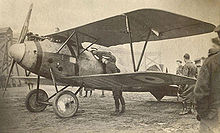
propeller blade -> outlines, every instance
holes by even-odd
[[[27,34],[30,20],[31,14],[33,7],[33,2],[30,6],[27,16],[21,31],[18,41],[18,43],[23,43]],[[29,72],[26,70],[25,71],[25,74],[27,77]]]
[[[18,43],[24,43],[25,38],[27,34],[30,20],[32,10],[33,6],[33,2],[30,6],[29,10],[24,23],[20,33],[20,35],[18,39]],[[9,79],[11,75],[13,68],[15,64],[16,63],[14,59],[12,59],[10,70],[7,78],[5,84],[4,92],[3,93],[3,97],[5,93],[8,85]]]
[[[4,95],[8,85],[9,79],[11,75],[15,62],[16,63],[14,59],[12,59],[10,70],[7,78],[5,84],[4,92],[3,93],[3,97]]]
[[[20,34],[18,41],[18,43],[23,43],[27,34],[30,20],[32,10],[33,6],[33,2],[30,6],[27,16],[21,31]]]

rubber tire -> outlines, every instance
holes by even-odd
[[[54,97],[53,106],[54,113],[59,117],[62,118],[68,118],[74,116],[77,111],[78,111],[79,105],[78,99],[74,93],[68,90],[66,90],[61,92],[60,92]],[[59,99],[62,95],[65,95],[63,94],[71,95],[69,96],[73,97],[74,101],[75,104],[76,102],[76,108],[75,109],[71,114],[67,115],[64,114],[59,111],[58,108],[57,104]]]
[[[30,91],[26,97],[25,101],[25,105],[28,111],[33,112],[41,112],[45,110],[47,106],[46,104],[42,104],[36,103],[36,101],[35,102],[36,105],[34,106],[40,106],[37,108],[33,107],[30,103],[32,102],[29,100],[33,100],[30,98],[33,98],[34,95],[37,94],[37,89],[33,89],[35,90]],[[47,94],[44,90],[40,89],[39,89],[39,100],[40,100],[44,101],[48,99],[48,95]],[[44,96],[43,98],[41,97],[40,96],[44,95],[42,96]],[[36,99],[35,97],[35,101]]]

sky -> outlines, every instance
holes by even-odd
[[[31,18],[30,26],[30,30],[34,31],[41,34],[45,34],[50,32],[54,32],[55,27],[58,27],[62,30],[71,28],[99,20],[105,18],[116,15],[124,13],[130,11],[143,8],[153,8],[160,9],[199,19],[215,24],[219,24],[220,20],[219,16],[219,12],[220,0],[201,0],[197,1],[189,0],[64,0],[66,1],[58,0],[0,0],[0,17],[1,15],[0,24],[2,26],[10,26],[15,31],[19,32],[21,28],[25,18],[28,10],[31,3],[35,4],[34,5]]]
[[[214,24],[215,25],[220,25],[220,0],[64,0],[0,0],[0,27],[11,27],[15,33],[19,33],[26,17],[30,4],[33,3],[33,9],[30,23],[29,30],[42,35],[54,32],[56,27],[58,27],[62,30],[68,29],[113,16],[134,10],[145,8],[150,8],[159,9],[190,17]],[[161,63],[165,64],[173,72],[175,71],[176,59],[182,59],[182,56],[186,53],[190,53],[192,60],[202,56],[207,56],[207,51],[211,44],[210,38],[218,36],[214,33],[207,34],[190,37],[168,40],[154,42],[150,42],[145,53],[156,52],[161,53]],[[133,70],[129,54],[129,45],[124,45],[110,48],[118,58],[118,61],[125,62],[119,65],[130,66],[128,70]],[[138,56],[140,53],[143,43],[135,44],[136,54],[137,55],[136,60],[138,60]],[[146,64],[146,58],[143,64]],[[129,64],[127,60],[130,60]],[[145,70],[145,67],[141,68]]]

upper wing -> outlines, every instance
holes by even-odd
[[[147,37],[150,29],[151,33],[149,41],[154,41],[159,40],[176,38],[195,35],[211,32],[214,30],[215,26],[209,23],[198,20],[184,16],[160,10],[152,9],[142,9],[122,14],[124,15],[119,15],[98,21],[85,25],[56,33],[52,34],[46,36],[61,40],[68,38],[74,31],[78,33],[80,42],[90,42],[92,43],[96,41],[96,44],[107,46],[111,46],[128,43],[130,42],[129,36],[127,30],[126,16],[128,16],[130,25],[130,29],[132,36],[132,41],[135,42],[145,41]],[[74,41],[77,39],[75,37],[71,37],[72,41]]]
[[[77,76],[63,77],[62,80],[69,81],[67,82],[77,84],[79,85],[83,83],[85,87],[98,88],[103,88],[101,89],[108,88],[123,88],[142,87],[151,87],[175,85],[189,84],[193,84],[197,81],[195,79],[183,76],[180,76],[172,74],[159,72],[137,72],[133,73],[124,73],[104,74],[93,75],[83,76]]]

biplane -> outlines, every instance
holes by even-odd
[[[216,26],[212,24],[184,16],[156,9],[141,9],[115,16],[77,27],[47,35],[36,41],[24,41],[27,33],[27,23],[23,29],[18,44],[12,45],[9,50],[10,55],[13,59],[10,71],[16,62],[25,69],[37,75],[37,88],[29,92],[26,98],[26,106],[29,111],[34,112],[39,112],[44,110],[48,105],[52,105],[49,101],[53,98],[52,104],[55,113],[60,117],[71,117],[78,111],[79,103],[76,95],[83,87],[87,87],[105,90],[112,90],[112,88],[121,89],[126,92],[149,92],[159,100],[168,95],[173,95],[173,90],[176,88],[171,85],[195,84],[196,80],[191,78],[167,73],[147,71],[139,71],[143,56],[149,41],[156,41],[197,35],[212,32]],[[105,69],[102,63],[96,59],[92,53],[88,49],[95,44],[96,44],[108,47],[125,44],[130,44],[131,60],[134,72],[126,73],[115,73],[109,74],[105,73]],[[56,93],[49,97],[45,91],[39,88],[41,76],[52,80]],[[136,65],[133,45],[134,42],[144,42],[144,43],[141,55],[137,64]],[[75,92],[64,90],[69,86],[74,86],[79,87]],[[67,85],[58,91],[57,87],[57,82]],[[91,43],[87,47],[83,47],[82,43],[84,42]]]

